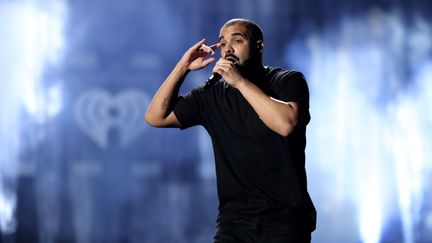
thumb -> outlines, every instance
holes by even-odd
[[[203,68],[204,67],[208,65],[216,59],[214,57],[210,57],[210,58],[204,60],[202,64],[203,64]]]

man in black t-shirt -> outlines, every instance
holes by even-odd
[[[316,213],[308,193],[305,166],[306,126],[310,120],[308,87],[303,75],[299,72],[263,66],[262,57],[264,46],[262,30],[256,23],[245,19],[232,19],[222,26],[218,43],[210,46],[205,45],[205,39],[198,42],[186,52],[154,96],[145,116],[145,120],[151,125],[157,127],[177,127],[183,129],[196,125],[202,125],[208,132],[211,137],[215,156],[219,205],[215,243],[236,242],[295,243],[310,242],[311,232],[315,229]],[[221,57],[215,64],[213,72],[221,77],[220,81],[213,81],[192,90],[184,96],[178,96],[178,91],[188,72],[192,70],[199,70],[214,61],[214,50],[221,48]]]

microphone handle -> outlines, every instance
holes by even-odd
[[[223,77],[219,74],[215,72],[209,77],[209,78],[206,82],[204,86],[204,88],[208,88],[212,86],[222,78]]]

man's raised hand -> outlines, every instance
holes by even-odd
[[[198,70],[203,68],[215,60],[215,58],[214,57],[204,58],[208,55],[214,56],[215,52],[213,51],[221,47],[221,44],[219,43],[209,46],[205,45],[205,39],[202,39],[191,47],[185,53],[180,61],[182,63],[190,70]]]

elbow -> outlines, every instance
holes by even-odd
[[[150,120],[148,115],[147,112],[144,116],[144,121],[151,126],[153,126],[151,120]]]
[[[293,131],[297,123],[297,121],[287,121],[280,125],[278,130],[277,133],[284,137],[288,137]]]
[[[288,137],[291,133],[293,130],[293,128],[291,127],[283,127],[279,129],[278,134],[284,137]]]
[[[154,119],[152,119],[150,115],[147,113],[144,115],[144,121],[148,124],[153,127],[157,127],[157,124]]]
[[[144,119],[146,123],[153,127],[158,128],[168,127],[169,125],[168,123],[167,125],[166,119],[161,119],[157,117],[153,116],[150,114],[146,113],[144,116]]]

